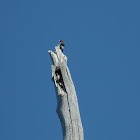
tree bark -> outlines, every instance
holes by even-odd
[[[67,65],[67,58],[63,53],[61,50],[59,45],[55,47],[56,52],[48,51],[49,52],[53,62],[52,69],[52,79],[54,82],[55,87],[56,91],[57,103],[57,107],[56,111],[59,117],[61,123],[63,134],[63,140],[84,140],[83,128],[82,125],[79,109],[76,93],[74,85],[68,68]]]

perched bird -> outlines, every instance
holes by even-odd
[[[60,44],[60,48],[62,51],[63,53],[64,48],[65,44],[64,46],[64,41],[63,40],[59,40]]]

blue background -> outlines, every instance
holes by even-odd
[[[54,47],[59,43],[58,40],[63,38],[66,46],[64,52],[68,58],[68,66],[70,70],[77,93],[85,137],[86,140],[140,140],[140,6],[140,0],[119,0],[115,1],[109,0],[100,0],[96,1],[90,0],[85,1],[83,0],[43,0],[39,1],[35,0],[1,0],[0,3],[0,140],[62,140],[62,133],[60,123],[56,113],[56,108],[57,104],[53,82],[51,80],[51,60],[47,50],[54,50]]]

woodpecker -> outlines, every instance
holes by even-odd
[[[63,53],[64,48],[65,44],[64,46],[64,41],[63,40],[59,40],[60,44],[60,48],[62,51]]]

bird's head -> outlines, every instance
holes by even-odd
[[[63,40],[59,40],[60,43],[65,42]]]

